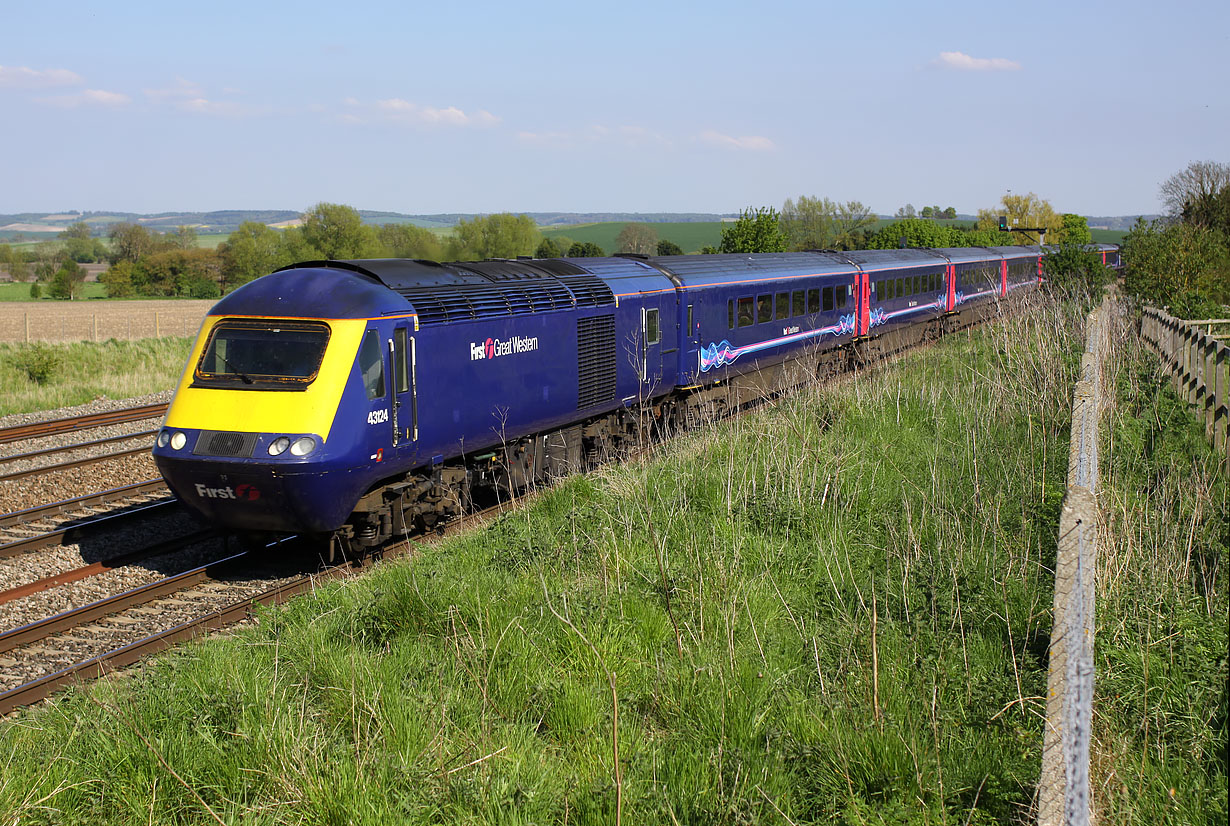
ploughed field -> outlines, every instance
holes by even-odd
[[[212,300],[109,300],[105,301],[41,301],[0,303],[0,342],[12,343],[122,340],[165,337],[194,337],[206,313],[216,302]]]

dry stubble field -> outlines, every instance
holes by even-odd
[[[175,300],[56,301],[0,302],[0,342],[16,343],[33,342],[104,341],[108,339],[137,339],[167,336],[194,337],[205,314],[216,300]]]

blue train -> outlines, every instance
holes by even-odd
[[[361,550],[460,512],[479,490],[511,490],[584,465],[642,435],[646,424],[677,426],[739,404],[771,385],[788,365],[802,363],[823,373],[984,318],[1007,298],[1040,282],[1043,250],[1037,246],[692,256],[509,260],[443,264],[414,260],[319,261],[296,264],[255,280],[221,299],[206,318],[152,451],[159,469],[182,503],[209,522],[248,536],[294,533],[327,539],[331,552]],[[1097,247],[1111,266],[1117,264],[1118,248]]]

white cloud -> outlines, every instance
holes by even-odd
[[[197,84],[177,76],[175,85],[168,89],[147,89],[143,90],[146,97],[154,103],[170,102],[187,98],[197,98],[203,96],[204,90]]]
[[[428,126],[476,127],[488,127],[500,123],[500,118],[485,110],[479,110],[471,115],[454,106],[442,108],[421,105],[402,99],[395,98],[378,101],[369,107],[377,114],[391,121]],[[362,103],[352,98],[347,98],[343,103],[353,107],[365,107]]]
[[[74,85],[83,83],[83,79],[74,72],[64,69],[34,70],[28,67],[13,67],[0,65],[0,87],[27,89],[36,89],[67,85]]]
[[[53,106],[64,108],[75,108],[83,106],[99,106],[114,107],[125,106],[132,102],[126,94],[98,90],[88,89],[78,93],[40,98],[35,98],[38,102]]]
[[[1023,67],[1018,62],[1003,58],[976,58],[961,52],[941,52],[934,64],[945,68],[964,71],[1012,71],[1019,70]]]
[[[711,130],[707,130],[698,137],[701,141],[725,148],[750,151],[769,151],[776,148],[775,144],[768,138],[761,136],[730,136]]]

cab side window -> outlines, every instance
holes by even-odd
[[[385,396],[385,383],[382,353],[378,332],[374,330],[368,330],[365,335],[359,353],[359,367],[369,401]]]

